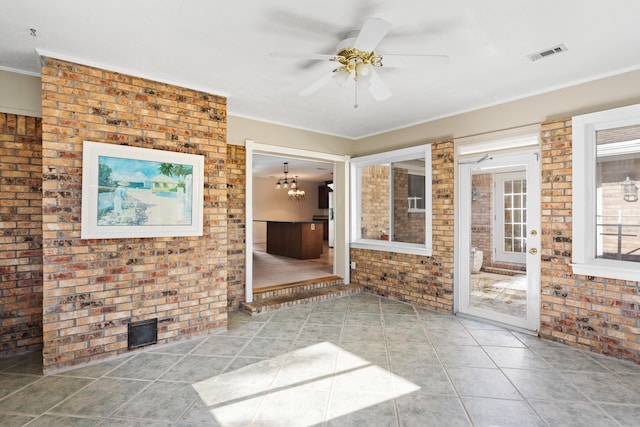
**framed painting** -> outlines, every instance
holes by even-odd
[[[204,156],[104,143],[84,141],[83,150],[81,239],[100,238],[159,237],[180,236],[199,236],[203,234],[203,200]]]

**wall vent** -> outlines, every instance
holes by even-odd
[[[559,45],[537,52],[527,55],[530,60],[535,62],[536,61],[558,53],[565,52],[569,49],[563,44],[559,44]]]
[[[158,318],[136,322],[128,323],[128,348],[129,350],[148,345],[157,343],[157,332]]]

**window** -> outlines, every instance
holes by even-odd
[[[640,179],[640,104],[581,116],[573,117],[573,186],[573,265],[574,273],[608,278],[637,281],[640,276],[640,206],[637,183]]]
[[[410,172],[408,176],[408,206],[409,212],[425,212],[425,178],[424,174],[418,175]]]
[[[496,204],[494,222],[495,236],[495,260],[504,262],[521,263],[526,263],[526,250],[527,232],[526,228],[527,220],[527,192],[526,171],[518,172],[496,173],[494,177],[496,184]]]
[[[352,227],[351,238],[352,246],[398,252],[431,255],[431,145],[416,147],[352,159]]]

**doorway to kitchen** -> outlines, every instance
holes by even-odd
[[[288,157],[259,154],[253,154],[253,221],[251,225],[253,233],[253,286],[254,290],[311,280],[334,275],[333,266],[333,230],[334,224],[332,212],[333,206],[333,163]]]
[[[261,144],[246,140],[246,199],[246,249],[245,297],[247,302],[253,302],[253,289],[280,285],[334,275],[343,279],[344,283],[348,283],[348,211],[347,194],[349,157]],[[268,233],[269,225],[290,229],[299,227],[303,236],[307,227],[313,229],[311,234],[316,234],[319,229],[326,230],[319,256],[308,259],[285,256],[269,251]],[[305,201],[290,200],[287,195],[290,189],[276,189],[276,182],[284,176],[285,161],[288,179],[295,178],[305,192]],[[319,202],[321,196],[327,198],[326,205]]]

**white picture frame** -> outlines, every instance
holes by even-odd
[[[203,204],[204,156],[198,155],[87,141],[83,141],[81,239],[198,236],[203,235]]]

